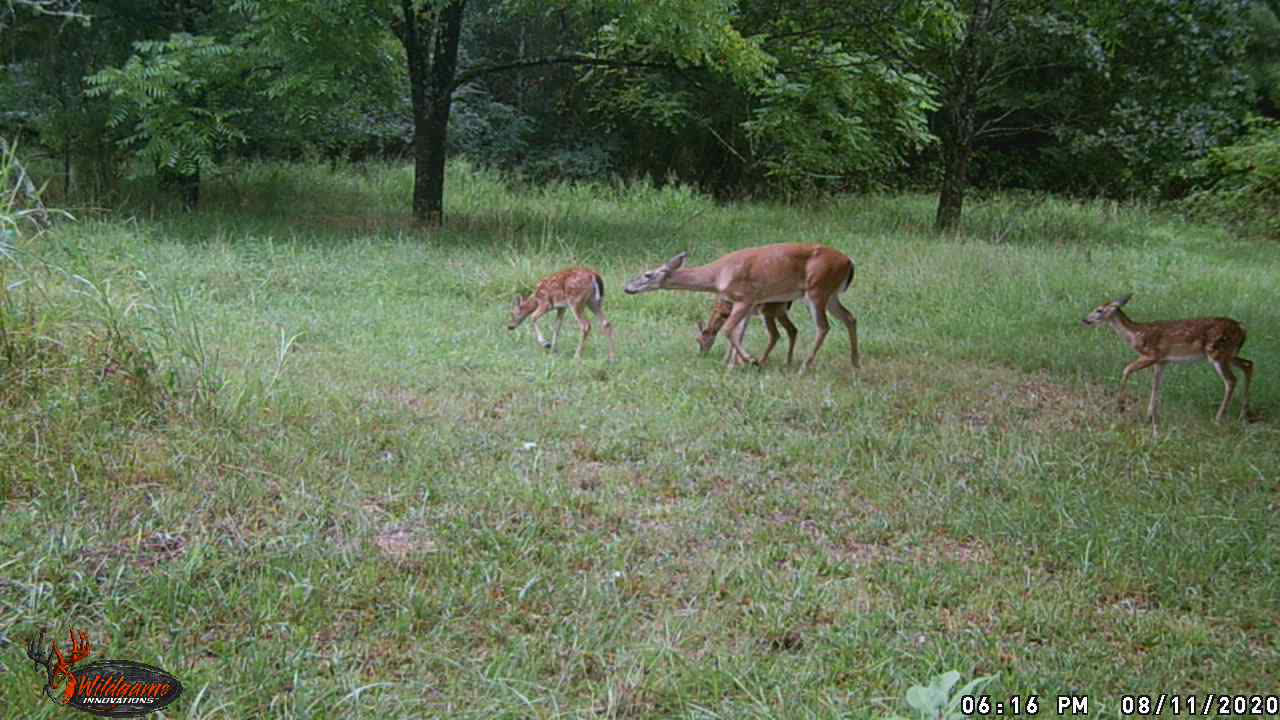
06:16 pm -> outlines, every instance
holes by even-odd
[[[1039,697],[1035,695],[1021,696],[1015,695],[1000,699],[994,699],[986,695],[965,695],[961,697],[960,709],[963,714],[970,715],[990,716],[995,715],[1036,715],[1040,709]]]

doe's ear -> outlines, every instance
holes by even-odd
[[[687,251],[680,253],[667,262],[664,266],[666,270],[674,270],[681,267],[686,259],[688,254]]]

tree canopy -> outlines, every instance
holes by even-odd
[[[892,186],[940,190],[939,225],[957,221],[968,185],[1116,196],[1180,197],[1198,183],[1192,163],[1243,137],[1251,117],[1277,115],[1277,0],[1162,0],[1046,2],[1042,0],[917,0],[777,3],[764,0],[570,0],[554,4],[516,0],[6,0],[0,7],[1,105],[0,131],[58,160],[65,193],[108,194],[122,175],[156,174],[197,207],[200,179],[238,157],[357,157],[411,155],[415,166],[414,215],[429,223],[442,220],[445,158],[454,153],[537,178],[649,177],[653,182],[683,181],[720,196],[843,192]]]

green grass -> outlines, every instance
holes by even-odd
[[[1280,245],[1246,242],[1132,207],[997,197],[971,208],[962,235],[930,234],[931,197],[856,197],[827,206],[716,205],[683,189],[563,186],[508,190],[496,177],[458,165],[450,170],[448,227],[419,231],[404,216],[412,176],[402,167],[343,171],[258,165],[207,186],[205,212],[189,216],[138,208],[19,242],[14,262],[2,259],[0,364],[0,627],[15,644],[0,651],[5,716],[60,718],[18,647],[33,627],[87,629],[98,657],[143,660],[175,673],[188,689],[167,717],[875,717],[906,712],[905,690],[945,670],[999,675],[986,691],[996,697],[1037,694],[1046,713],[1059,693],[1088,694],[1093,716],[1116,717],[1122,693],[1273,692],[1280,684],[1278,357],[1280,329],[1273,310]],[[735,248],[784,241],[827,243],[850,254],[858,271],[845,303],[859,318],[863,370],[851,371],[844,332],[834,329],[809,376],[781,367],[726,372],[718,350],[697,356],[693,324],[710,310],[710,297],[672,291],[626,297],[623,282],[686,248],[697,264]],[[1248,326],[1256,422],[1212,424],[1222,385],[1207,365],[1175,367],[1167,374],[1159,439],[1134,411],[1117,414],[1113,392],[1130,353],[1113,334],[1080,325],[1092,307],[1127,291],[1136,319],[1227,313]],[[610,365],[598,331],[576,364],[571,321],[555,354],[537,349],[528,329],[505,330],[511,297],[569,263],[601,270],[621,359]],[[814,334],[807,310],[795,306],[802,359]],[[747,344],[761,349],[765,334],[757,321]],[[1149,372],[1129,389],[1144,399]]]

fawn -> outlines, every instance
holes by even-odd
[[[603,310],[605,289],[602,277],[596,271],[583,267],[574,267],[559,271],[542,279],[532,294],[527,298],[516,297],[508,330],[514,330],[528,317],[538,343],[547,350],[553,350],[558,339],[566,308],[572,309],[580,327],[581,336],[574,358],[579,359],[591,329],[591,324],[582,308],[589,307],[600,320],[603,330],[609,341],[609,357],[611,361],[615,359],[613,329]],[[538,326],[538,320],[553,308],[558,313],[552,341],[545,340]]]
[[[787,365],[792,365],[794,347],[798,331],[787,315],[791,302],[763,303],[752,310],[752,315],[759,313],[764,317],[769,336],[769,343],[758,363],[763,366],[779,337],[776,324],[780,322],[788,334],[789,343]],[[731,313],[733,304],[726,300],[717,300],[712,309],[711,314],[705,327],[698,321],[697,326],[698,332],[697,341],[700,353],[705,354],[712,346],[718,333]],[[740,324],[737,337],[739,344],[743,341],[749,319]],[[731,358],[734,352],[731,343],[726,352],[726,363],[741,358]]]
[[[1247,418],[1248,394],[1253,372],[1253,362],[1236,355],[1247,339],[1244,327],[1231,318],[1217,317],[1146,323],[1138,323],[1127,317],[1121,309],[1133,295],[1127,295],[1120,299],[1099,306],[1083,320],[1084,324],[1095,327],[1108,324],[1141,356],[1124,368],[1120,386],[1119,401],[1123,410],[1125,383],[1133,372],[1155,365],[1155,371],[1148,411],[1154,432],[1157,426],[1160,387],[1165,365],[1171,362],[1179,363],[1208,359],[1225,383],[1225,394],[1214,421],[1221,422],[1231,401],[1237,381],[1231,369],[1233,365],[1244,372],[1245,383],[1242,395],[1241,419]]]

